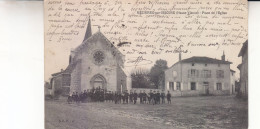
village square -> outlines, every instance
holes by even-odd
[[[81,129],[86,128],[109,128],[113,129],[132,128],[174,128],[179,129],[184,128],[233,128],[242,129],[247,128],[248,117],[247,100],[248,95],[247,50],[247,41],[244,42],[240,52],[236,55],[242,58],[242,63],[236,67],[240,70],[240,78],[235,77],[236,72],[229,67],[233,62],[226,60],[225,52],[214,58],[196,55],[182,60],[182,52],[178,53],[179,60],[169,67],[166,60],[160,59],[156,61],[151,69],[134,69],[130,76],[126,75],[124,69],[125,57],[105,36],[100,29],[92,35],[91,24],[89,20],[83,42],[76,48],[71,50],[69,58],[69,64],[66,69],[53,73],[50,82],[45,82],[45,124],[46,128],[77,128]],[[135,63],[139,61],[150,61],[142,59],[130,60]],[[130,77],[130,83],[127,82]]]

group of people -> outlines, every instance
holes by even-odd
[[[137,94],[136,90],[132,91],[132,89],[129,94],[128,90],[126,90],[124,92],[120,92],[114,91],[116,92],[111,91],[107,91],[103,89],[99,88],[93,89],[84,90],[84,92],[79,93],[74,91],[72,95],[68,97],[68,103],[77,102],[75,103],[84,102],[114,102],[115,104],[119,104],[121,103],[126,104],[131,103],[136,104],[139,97],[139,100],[140,104],[152,104],[154,105],[159,104],[163,104],[165,103],[165,99],[167,99],[167,103],[170,104],[171,102],[171,94],[168,90],[168,92],[166,95],[163,91],[161,92],[154,90],[150,90],[149,94],[148,92],[147,94],[145,90],[138,92]]]
[[[104,102],[106,97],[105,96],[105,90],[100,88],[95,88],[97,89],[92,88],[94,89],[83,90],[85,91],[80,93],[76,92],[73,92],[71,96],[68,96],[68,103],[77,102],[75,103],[84,102]]]

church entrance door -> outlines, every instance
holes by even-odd
[[[97,88],[106,89],[106,81],[104,77],[100,74],[96,74],[98,75],[93,76],[90,82],[90,83],[93,89],[94,87],[96,89]]]

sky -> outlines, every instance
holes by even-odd
[[[45,77],[45,81],[48,81],[52,74],[68,67],[70,51],[82,43],[85,34],[89,16],[91,19],[92,33],[99,31],[98,25],[100,30],[125,56],[125,65],[124,70],[128,76],[135,67],[129,67],[128,61],[139,56],[143,56],[141,57],[154,63],[137,66],[148,69],[153,65],[156,60],[161,59],[167,60],[169,67],[178,61],[179,53],[165,53],[166,49],[170,51],[181,46],[182,50],[188,50],[188,52],[182,54],[182,59],[188,58],[194,56],[205,56],[213,58],[220,59],[224,51],[227,61],[233,62],[230,68],[236,71],[236,76],[239,77],[239,71],[237,67],[241,62],[241,57],[237,57],[243,43],[247,40],[247,2],[243,1],[235,4],[236,0],[231,0],[229,4],[223,2],[219,4],[214,4],[214,0],[210,3],[203,0],[201,5],[196,5],[192,4],[191,12],[197,12],[200,14],[188,15],[183,13],[188,11],[177,11],[190,8],[191,4],[178,4],[177,1],[171,1],[165,0],[160,2],[167,3],[161,5],[153,1],[141,0],[143,4],[136,4],[137,1],[128,2],[124,0],[117,2],[112,2],[97,4],[85,4],[86,1],[77,0],[75,1],[69,0],[73,5],[67,3],[55,4],[47,4],[50,2],[45,0]],[[171,11],[175,11],[175,13],[165,15],[159,14],[158,16],[146,14],[138,14],[138,10],[148,9],[156,11],[166,9]],[[64,32],[76,32],[76,34],[68,35],[51,35],[54,33]],[[53,20],[63,20],[65,19],[71,22],[63,22],[55,23],[49,21]],[[127,46],[116,46],[121,42],[132,42]],[[126,54],[133,50],[148,54]],[[161,54],[151,54],[152,51],[159,51],[163,49]],[[217,14],[208,14],[205,12],[225,12]],[[206,47],[197,46],[194,44],[205,44]],[[219,44],[214,46],[207,46],[210,44]],[[211,34],[216,37],[206,37]],[[170,10],[173,6],[175,10]],[[143,46],[152,46],[147,48]],[[60,6],[63,9],[59,10]],[[210,9],[205,7],[209,7],[210,4]],[[189,45],[190,42],[193,46]]]

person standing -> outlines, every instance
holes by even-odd
[[[152,90],[151,89],[149,94],[148,92],[148,103],[151,104],[152,96],[153,92],[152,94]]]
[[[125,93],[125,99],[127,105],[128,103],[128,98],[129,94],[127,89]]]
[[[117,91],[115,91],[114,94],[114,101],[116,105],[117,103],[117,98],[118,100]]]
[[[129,94],[130,99],[130,103],[133,103],[133,93],[131,89],[130,91],[130,96]]]
[[[169,91],[168,90],[167,97],[168,104],[171,104],[171,95]]]
[[[160,104],[160,93],[158,89],[157,93],[156,98],[157,96],[157,104]]]
[[[153,96],[152,97],[153,105],[157,104],[156,103],[156,92],[155,89],[153,95],[152,93]]]
[[[125,104],[125,91],[123,91],[121,95],[122,101],[123,99],[123,104]]]
[[[147,97],[147,93],[146,95],[145,90],[143,90],[143,103],[146,104]]]
[[[139,94],[140,104],[144,103],[143,102],[143,97],[142,99],[143,96],[141,90],[140,90]]]
[[[79,97],[78,92],[76,92],[75,97],[76,103],[79,103]]]
[[[165,102],[165,94],[163,90],[161,93],[162,104],[166,103]]]
[[[136,90],[135,90],[133,95],[134,103],[135,105],[137,100],[138,94],[136,92]]]
[[[121,104],[122,95],[121,92],[118,92],[118,103]]]

